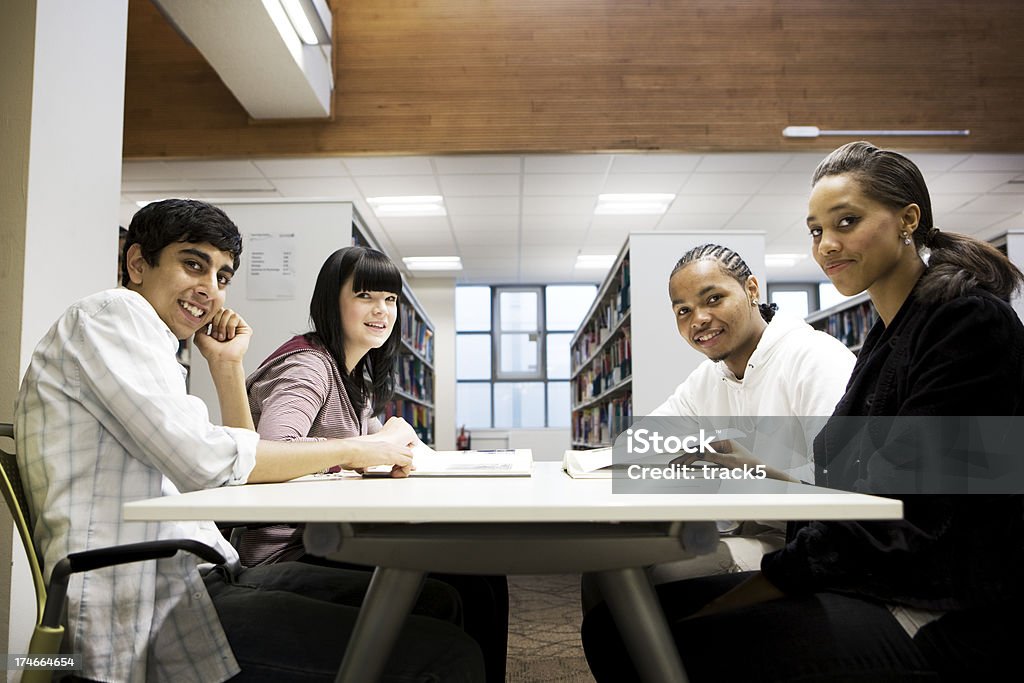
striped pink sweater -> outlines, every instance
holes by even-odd
[[[279,347],[246,381],[250,408],[257,430],[263,439],[283,441],[314,441],[329,438],[342,438],[375,433],[382,425],[372,414],[372,408],[367,407],[362,416],[357,415],[342,382],[338,366],[331,355],[323,348],[309,343],[300,334]],[[302,526],[276,525],[243,531],[238,542],[241,563],[247,567],[295,559],[303,555]]]

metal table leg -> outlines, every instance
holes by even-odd
[[[425,571],[379,567],[375,571],[358,616],[351,639],[346,648],[344,657],[336,679],[336,683],[365,683],[369,681],[378,681],[397,641],[401,627],[410,612],[424,581]]]
[[[640,567],[599,572],[595,574],[602,594],[608,605],[636,669],[642,680],[648,683],[688,683],[674,640],[671,636],[666,619],[644,570]]]

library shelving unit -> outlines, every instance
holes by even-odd
[[[404,279],[401,304],[400,306],[401,340],[397,369],[395,398],[384,407],[382,421],[396,415],[404,418],[414,428],[420,439],[429,445],[433,445],[435,413],[434,406],[434,326]],[[369,247],[383,251],[374,239],[359,215],[353,207],[352,245]]]
[[[659,231],[632,233],[626,241],[597,293],[595,300],[572,339],[570,348],[571,358],[570,387],[572,448],[583,449],[612,445],[616,436],[629,427],[634,416],[642,416],[662,403],[675,388],[705,357],[688,347],[678,334],[668,293],[668,282],[674,264],[690,248],[706,242],[724,244],[740,253],[763,283],[764,239],[760,232],[726,232],[704,233]]]
[[[623,429],[631,416],[632,400],[630,284],[630,261],[627,244],[620,252],[583,323],[571,341],[571,373],[572,437],[573,447],[593,447],[610,444]]]
[[[843,343],[854,353],[859,352],[869,331],[877,318],[877,314],[866,291],[840,303],[809,315],[805,320],[815,329],[826,332]]]

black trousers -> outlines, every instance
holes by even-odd
[[[1015,609],[950,613],[920,629],[912,640],[883,604],[830,592],[785,598],[698,619],[684,619],[752,574],[742,573],[697,578],[655,587],[691,683],[734,681],[757,682],[831,682],[882,683],[900,681],[948,681],[981,680],[1007,668],[1020,643],[1022,628],[1014,617]],[[640,680],[604,602],[586,615],[581,633],[588,662],[598,683],[624,683]]]

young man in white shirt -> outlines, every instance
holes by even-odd
[[[68,593],[67,651],[83,654],[85,679],[121,681],[224,681],[241,672],[243,680],[334,680],[366,581],[347,577],[343,570],[291,563],[247,570],[212,522],[123,522],[120,509],[125,502],[216,486],[285,480],[337,465],[353,469],[388,463],[397,477],[408,474],[414,432],[402,420],[391,421],[374,436],[296,444],[260,441],[249,414],[242,363],[252,332],[239,315],[224,307],[226,289],[239,262],[241,236],[224,212],[200,201],[167,200],[143,207],[131,222],[121,288],[93,294],[70,307],[37,346],[22,384],[15,412],[18,460],[35,524],[32,532],[47,575],[57,561],[71,552],[133,542],[170,538],[193,538],[214,547],[228,559],[226,565],[200,573],[196,558],[187,554],[73,575]],[[451,623],[413,616],[401,633],[403,657],[390,660],[383,680],[483,680],[481,655],[472,640]],[[180,340],[194,335],[196,349],[208,360],[225,426],[212,425],[204,402],[186,393],[184,371],[174,358]],[[433,586],[439,603],[433,613],[457,622],[459,608]]]
[[[856,358],[839,340],[812,328],[800,318],[777,312],[774,306],[760,302],[760,284],[738,253],[718,244],[702,244],[684,254],[669,277],[669,294],[679,334],[688,344],[707,357],[651,415],[656,417],[717,418],[716,422],[752,424],[753,452],[771,467],[772,477],[813,481],[812,440],[843,394]],[[692,577],[758,568],[761,555],[784,545],[785,524],[769,521],[723,522],[719,524],[729,530],[715,552],[698,558],[649,567],[651,581],[658,584]],[[701,454],[700,459],[731,467],[744,465],[740,448],[733,453]],[[584,612],[588,611],[602,599],[596,585],[587,578],[583,582]]]
[[[679,334],[688,344],[707,357],[651,415],[662,416],[737,418],[754,426],[752,450],[785,478],[813,482],[812,439],[843,395],[856,358],[838,339],[812,328],[800,318],[776,311],[775,306],[760,302],[760,284],[740,255],[722,245],[704,244],[690,250],[679,260],[670,277],[669,292]],[[657,583],[703,573],[734,570],[736,559],[744,569],[759,561],[761,553],[783,544],[783,525],[746,522],[738,535],[729,540],[729,549],[720,544],[718,553],[700,563],[675,563],[652,568],[652,578]],[[742,455],[721,453],[702,455],[702,459],[729,466],[742,465]]]

